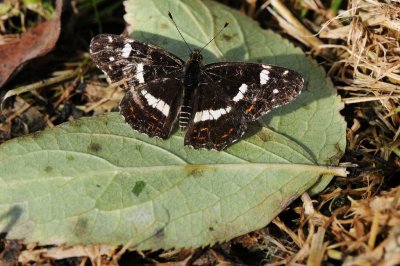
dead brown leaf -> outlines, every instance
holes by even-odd
[[[0,45],[0,56],[1,60],[0,67],[0,88],[14,75],[22,68],[23,64],[32,59],[44,55],[53,49],[59,37],[60,33],[61,24],[60,20],[62,11],[63,0],[56,0],[56,10],[54,18],[34,26],[17,38],[14,38],[13,41]]]

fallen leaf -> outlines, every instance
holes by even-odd
[[[56,11],[53,18],[33,27],[11,42],[0,45],[0,58],[2,59],[0,65],[0,88],[16,74],[22,68],[23,64],[32,59],[44,55],[53,49],[59,37],[61,25],[60,21],[62,10],[63,0],[56,0]]]
[[[6,239],[23,239],[25,243],[81,245],[98,244],[134,246],[137,250],[180,248],[205,246],[226,241],[243,234],[262,228],[291,202],[311,187],[324,175],[346,176],[345,169],[319,165],[315,164],[312,157],[301,146],[285,136],[265,128],[259,129],[256,134],[247,137],[221,152],[191,149],[183,146],[183,134],[178,131],[167,140],[159,140],[134,131],[123,119],[118,112],[104,115],[76,120],[45,131],[17,138],[0,145],[0,232],[7,232]]]

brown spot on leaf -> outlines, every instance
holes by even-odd
[[[264,142],[268,142],[272,140],[273,138],[273,136],[270,131],[264,130],[262,130],[258,132],[257,136]]]
[[[160,28],[163,29],[168,29],[169,28],[169,24],[165,23],[160,23]]]
[[[232,36],[227,34],[222,34],[222,38],[223,37],[225,41],[230,41],[232,38]]]
[[[163,238],[165,235],[165,227],[160,227],[162,228],[157,229],[154,235],[156,238]]]
[[[93,142],[93,144],[92,142],[89,146],[89,151],[94,153],[98,153],[102,148],[101,144]]]
[[[212,167],[203,165],[187,165],[186,164],[185,169],[188,173],[188,176],[201,177],[203,174],[205,170],[209,170],[213,168]]]
[[[88,220],[85,218],[78,218],[77,223],[76,221],[76,226],[74,228],[74,234],[77,236],[81,237],[87,233],[88,224]]]

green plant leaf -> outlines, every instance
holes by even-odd
[[[221,60],[223,54],[227,60],[250,60],[286,66],[299,71],[306,78],[307,86],[298,100],[271,113],[257,123],[251,125],[245,137],[222,152],[195,150],[183,146],[183,133],[177,131],[167,140],[153,139],[134,131],[115,113],[80,120],[62,125],[43,132],[12,140],[0,146],[0,230],[5,231],[10,239],[23,238],[27,242],[38,242],[42,244],[127,244],[142,249],[193,247],[203,246],[223,241],[263,227],[293,200],[318,182],[332,175],[345,175],[344,169],[316,165],[337,162],[344,148],[344,121],[339,115],[339,100],[321,70],[312,61],[305,58],[301,51],[271,32],[262,30],[252,21],[235,11],[210,1],[125,1],[127,22],[135,26],[134,38],[158,44],[184,57],[187,50],[166,14],[171,11],[190,45],[202,47],[227,20],[232,24],[204,53],[207,62]],[[329,114],[332,118],[329,123],[323,115]],[[321,146],[320,137],[326,138]]]
[[[12,140],[0,146],[0,228],[8,233],[7,237],[13,239],[23,239],[27,242],[77,244],[103,243],[120,244],[130,243],[140,249],[150,249],[195,246],[202,246],[226,240],[264,226],[294,199],[315,183],[323,173],[344,174],[343,169],[315,166],[306,152],[293,141],[265,128],[224,152],[197,150],[182,147],[183,135],[176,133],[167,141],[152,139],[131,129],[118,114],[112,113],[104,116],[88,118],[65,124],[43,132]]]
[[[12,9],[12,5],[9,3],[0,3],[0,16],[2,16],[6,14]]]

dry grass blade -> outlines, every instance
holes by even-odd
[[[27,85],[16,88],[8,91],[4,96],[2,100],[2,103],[7,99],[10,97],[32,91],[51,85],[76,77],[78,75],[79,71],[73,70],[67,70],[60,74],[55,77],[44,80]]]
[[[400,67],[398,63],[400,59],[398,38],[400,21],[397,19],[400,12],[400,6],[393,3],[385,3],[374,0],[361,0],[357,1],[352,1],[351,9],[344,13],[350,15],[346,18],[351,20],[349,25],[337,28],[327,30],[321,35],[325,38],[341,39],[347,44],[343,45],[333,45],[329,44],[321,46],[321,48],[335,50],[336,54],[341,58],[340,63],[342,67],[340,70],[339,80],[348,84],[353,87],[364,89],[364,93],[369,94],[370,90],[372,89],[379,94],[395,96],[397,102],[397,97],[399,93],[400,75]],[[393,100],[393,96],[382,100]]]
[[[286,6],[282,4],[279,0],[272,0],[271,5],[274,9],[267,7],[268,11],[277,19],[281,27],[287,31],[291,35],[295,38],[309,47],[317,49],[323,43],[316,37],[305,27],[299,22],[287,8]]]
[[[324,239],[326,230],[322,227],[319,227],[316,234],[313,237],[311,245],[310,254],[307,261],[307,265],[321,265],[323,260],[323,256],[324,256],[327,245],[327,243],[324,243]]]

